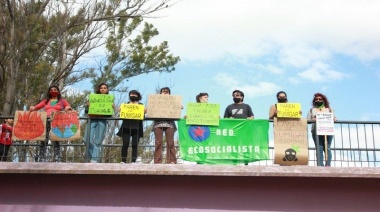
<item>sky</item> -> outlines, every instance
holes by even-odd
[[[154,42],[168,41],[171,52],[176,56],[180,56],[181,60],[175,67],[176,71],[169,73],[154,73],[141,75],[128,79],[129,87],[140,91],[143,95],[142,103],[146,103],[148,94],[154,94],[157,87],[170,86],[173,94],[183,96],[184,114],[186,114],[186,103],[195,102],[195,96],[201,92],[207,92],[209,96],[209,103],[219,103],[222,117],[226,107],[232,103],[232,91],[236,89],[243,91],[245,95],[244,102],[251,106],[256,119],[267,119],[270,105],[276,103],[276,92],[286,91],[290,103],[301,103],[304,118],[308,113],[314,93],[319,92],[327,96],[338,120],[353,121],[380,121],[380,114],[378,107],[380,101],[378,93],[380,86],[380,1],[376,0],[357,1],[351,0],[317,1],[309,0],[181,0],[171,7],[155,14],[156,18],[144,20],[153,24],[160,32]]]

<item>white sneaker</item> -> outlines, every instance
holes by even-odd
[[[120,164],[126,164],[124,162],[120,162]]]

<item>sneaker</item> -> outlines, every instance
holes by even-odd
[[[120,164],[125,164],[125,162],[120,162]]]
[[[325,167],[331,167],[331,165],[327,164],[326,163]]]

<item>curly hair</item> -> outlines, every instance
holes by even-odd
[[[328,99],[324,94],[320,93],[315,93],[313,97],[312,104],[313,108],[315,105],[315,103],[314,105],[316,97],[321,97],[323,100],[325,108],[330,108],[329,102]]]

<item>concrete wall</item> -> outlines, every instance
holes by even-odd
[[[122,164],[67,164],[45,163],[0,163],[0,211],[104,211],[108,212],[115,211],[237,211],[377,211],[380,206],[380,171],[375,168],[328,168],[322,167],[236,166],[180,165],[154,165],[144,164],[140,165]]]

